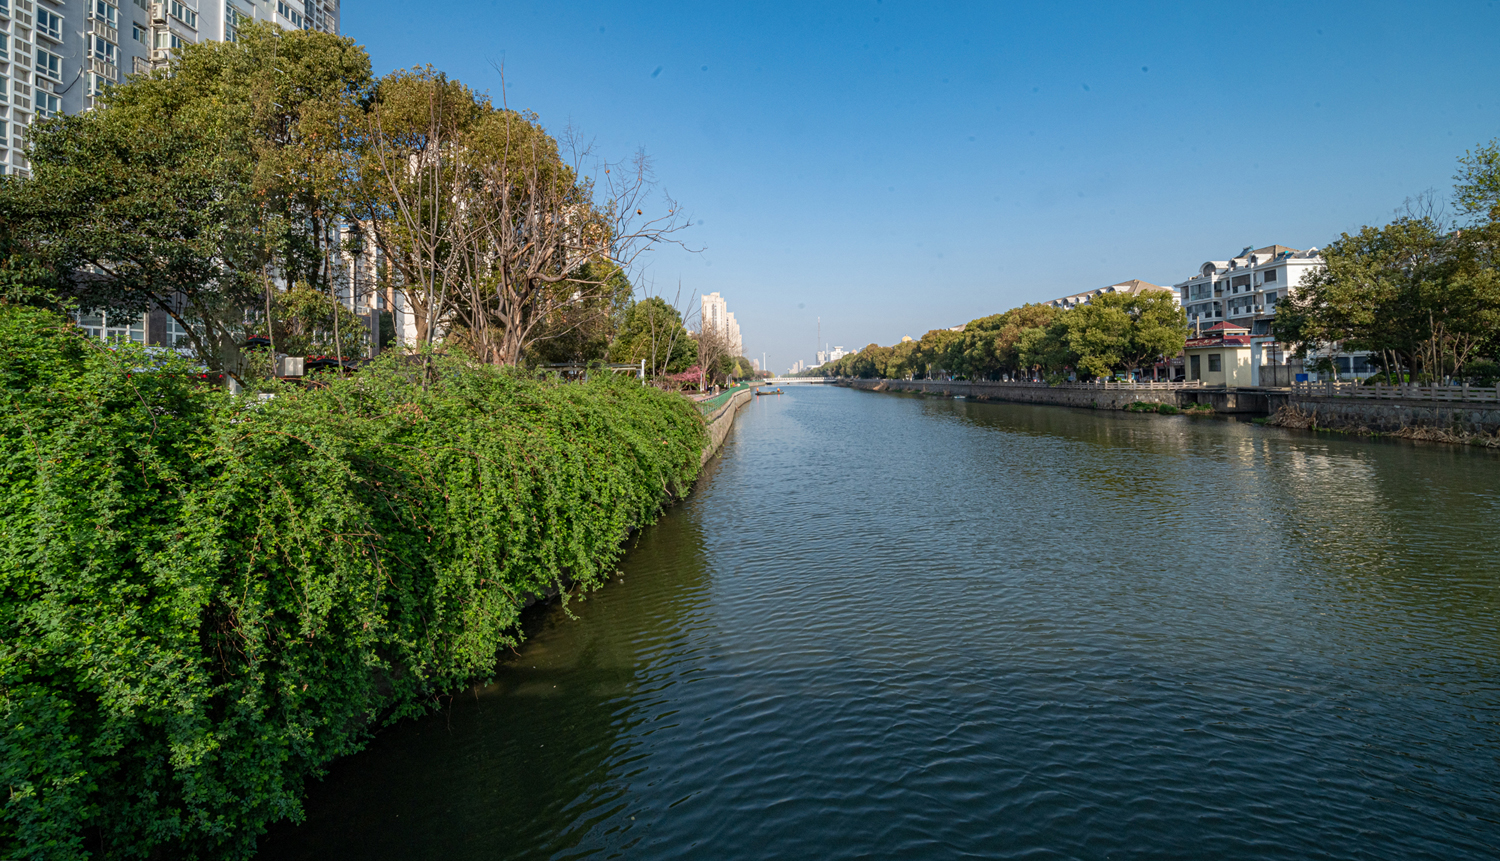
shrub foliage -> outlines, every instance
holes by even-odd
[[[647,523],[695,477],[706,433],[690,403],[628,380],[567,384],[541,382],[436,356],[416,361],[394,357],[320,388],[238,399],[193,381],[190,369],[128,347],[104,350],[55,315],[0,305],[0,774],[7,792],[0,834],[5,857],[245,857],[268,822],[299,815],[303,778],[362,745],[373,725],[428,709],[438,696],[490,671],[498,649],[516,643],[518,612],[530,595],[602,582],[629,531]]]

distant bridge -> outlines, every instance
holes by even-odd
[[[838,378],[834,377],[771,377],[762,381],[765,385],[772,386],[791,385],[814,384],[830,384],[836,382]]]

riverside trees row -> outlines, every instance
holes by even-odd
[[[1055,380],[1072,371],[1082,378],[1106,377],[1118,371],[1133,371],[1182,351],[1190,329],[1184,313],[1164,290],[1138,294],[1102,294],[1089,304],[1066,310],[1043,304],[1030,304],[968,322],[961,330],[932,329],[919,340],[907,340],[890,347],[873,344],[809,373],[862,377],[903,378],[938,375],[977,380],[1039,376]]]
[[[0,182],[0,297],[10,302],[63,305],[129,318],[157,310],[174,319],[185,343],[210,370],[238,377],[255,371],[238,353],[249,335],[269,336],[278,352],[309,348],[345,354],[362,352],[363,325],[338,305],[361,306],[378,293],[387,309],[400,304],[417,345],[441,341],[489,364],[645,359],[661,374],[687,370],[695,356],[680,309],[670,308],[675,324],[643,340],[631,329],[632,273],[651,249],[677,243],[689,220],[677,202],[659,188],[643,153],[625,162],[600,161],[573,129],[554,138],[533,114],[513,110],[427,66],[374,77],[368,56],[352,39],[248,24],[234,41],[184,45],[168,71],[140,74],[107,92],[95,110],[34,125],[29,143],[32,176]]]
[[[1460,379],[1492,385],[1500,378],[1500,139],[1461,156],[1452,198],[1458,217],[1446,217],[1444,203],[1430,192],[1406,204],[1392,223],[1343,234],[1321,250],[1327,267],[1311,272],[1297,291],[1279,305],[1270,331],[1282,342],[1297,345],[1302,352],[1319,348],[1370,352],[1383,380],[1434,381]]]
[[[1276,307],[1270,334],[1301,358],[1333,352],[1368,352],[1384,380],[1464,380],[1492,386],[1500,379],[1500,139],[1461,156],[1452,197],[1459,218],[1449,219],[1436,195],[1427,194],[1403,207],[1392,223],[1343,234],[1320,251],[1326,266],[1309,273]],[[1059,378],[1066,371],[1086,378],[1133,370],[1182,350],[1189,329],[1183,313],[1165,292],[1145,295],[1104,294],[1090,304],[1065,311],[1048,305],[1029,305],[969,322],[959,330],[935,329],[919,339],[887,347],[876,344],[807,373],[890,378],[939,375],[988,380],[1001,376]]]

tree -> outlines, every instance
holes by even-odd
[[[681,314],[662,298],[651,296],[634,303],[625,313],[623,323],[609,351],[610,361],[633,364],[644,359],[649,375],[660,376],[685,371],[698,361],[697,344],[689,336],[683,324]]]
[[[1061,316],[1048,325],[1028,328],[1021,332],[1016,346],[1017,354],[1023,370],[1040,372],[1048,376],[1060,374],[1074,359],[1067,341],[1068,329]]]
[[[1455,200],[1461,211],[1483,221],[1493,222],[1500,219],[1500,158],[1500,139],[1496,139],[1459,158],[1460,168],[1455,177]]]
[[[175,56],[171,72],[145,73],[109,90],[95,110],[34,125],[29,150],[34,176],[28,180],[7,179],[0,189],[0,215],[14,243],[58,277],[64,291],[86,309],[132,316],[161,309],[181,325],[200,361],[233,377],[239,373],[238,343],[263,321],[272,269],[287,283],[303,281],[327,292],[337,270],[331,236],[342,212],[338,194],[347,157],[341,128],[370,78],[368,56],[350,40],[311,31],[283,31],[265,24],[244,27],[237,41],[187,45]]]
[[[1169,291],[1149,291],[1141,294],[1105,294],[1095,298],[1093,303],[1120,307],[1130,319],[1129,337],[1120,354],[1119,367],[1133,371],[1148,363],[1179,354],[1184,348],[1190,328],[1184,311],[1175,301]]]
[[[1029,329],[1038,328],[1044,329],[1052,324],[1062,312],[1054,306],[1045,304],[1027,304],[1006,312],[1003,316],[1003,321],[995,335],[993,349],[1000,367],[1012,372],[1029,370],[1033,367],[1022,359],[1020,346],[1023,334]]]
[[[1132,321],[1121,300],[1127,298],[1120,294],[1106,294],[1095,297],[1090,304],[1081,305],[1062,314],[1058,321],[1063,330],[1062,341],[1072,355],[1072,363],[1079,372],[1095,377],[1104,377],[1123,364],[1124,358],[1130,347]]]
[[[700,369],[700,389],[725,379],[732,370],[733,355],[727,333],[716,328],[704,326],[693,338],[696,344],[697,362]]]
[[[689,224],[673,199],[649,200],[656,186],[647,158],[639,153],[629,165],[603,165],[603,183],[583,175],[580,162],[590,151],[568,135],[573,162],[564,161],[558,142],[539,125],[537,115],[496,107],[474,91],[428,68],[393,73],[378,84],[368,115],[368,143],[362,163],[363,215],[392,268],[392,285],[411,300],[419,340],[433,341],[445,330],[462,331],[465,344],[479,359],[504,365],[520,361],[530,345],[550,332],[553,318],[614,295],[613,271],[630,271],[640,254],[655,243],[678,243],[674,235]]]
[[[589,264],[581,280],[586,287],[598,283],[603,289],[579,289],[579,299],[554,310],[538,327],[524,357],[529,362],[554,363],[588,363],[606,358],[612,341],[624,323],[625,316],[631,305],[633,288],[622,270],[609,264]],[[608,267],[607,273],[599,273],[598,266]]]

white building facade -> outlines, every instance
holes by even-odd
[[[1324,263],[1316,247],[1304,250],[1274,245],[1260,248],[1247,247],[1229,260],[1209,260],[1201,265],[1196,275],[1174,286],[1196,337],[1222,324],[1247,330],[1250,352],[1251,385],[1285,386],[1298,378],[1316,378],[1317,374],[1308,370],[1269,334],[1277,304],[1297,289],[1306,273],[1323,268]],[[1376,372],[1368,354],[1326,349],[1313,351],[1318,357],[1331,359],[1339,377],[1366,377]]]
[[[1298,285],[1305,273],[1323,267],[1323,262],[1316,247],[1303,251],[1283,246],[1274,245],[1256,249],[1248,247],[1231,259],[1204,262],[1195,276],[1175,285],[1180,304],[1186,309],[1188,321],[1195,331],[1205,331],[1218,323],[1227,322],[1248,329],[1253,338],[1268,335],[1276,304]]]
[[[701,320],[701,330],[705,332],[717,333],[724,337],[733,356],[743,356],[743,343],[739,325],[733,312],[728,311],[726,300],[717,292],[701,296],[700,314]]]
[[[288,29],[312,29],[337,34],[339,26],[339,0],[117,0],[0,0],[0,118],[4,119],[0,143],[0,171],[25,175],[30,172],[22,151],[26,129],[38,119],[89,110],[105,87],[125,80],[129,75],[166,65],[173,49],[189,43],[235,39],[237,27],[248,21],[269,21]]]

